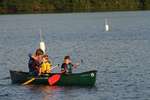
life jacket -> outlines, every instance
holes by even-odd
[[[50,71],[52,64],[49,62],[43,62],[41,65],[41,73],[44,73],[42,74],[46,73],[50,73],[52,71]]]
[[[72,73],[72,70],[73,64],[69,63],[70,64],[63,63],[61,67],[61,71],[65,73]]]

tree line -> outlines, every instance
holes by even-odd
[[[150,8],[150,0],[0,0],[0,14],[15,13],[47,13],[64,12],[87,12],[104,11],[116,11],[141,10],[149,10]]]

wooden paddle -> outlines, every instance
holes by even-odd
[[[37,78],[33,77],[32,78],[23,83],[22,85],[27,85],[32,82]],[[52,69],[59,67],[59,63],[57,66],[51,68],[50,70],[54,70]]]
[[[34,77],[29,80],[23,83],[22,85],[26,85],[34,81],[35,79],[35,77]]]

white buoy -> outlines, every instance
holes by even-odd
[[[42,31],[40,29],[40,49],[43,50],[44,54],[46,53],[46,46],[44,41],[43,40],[42,35]]]
[[[109,20],[105,19],[105,31],[109,31],[110,30],[109,26],[108,21]]]

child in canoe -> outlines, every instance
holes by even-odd
[[[43,63],[41,64],[40,73],[41,74],[46,74],[51,72],[52,63],[51,62],[49,59],[47,54],[43,56]]]
[[[65,56],[64,59],[64,61],[61,67],[61,72],[64,73],[70,73],[68,74],[72,73],[72,68],[74,67],[75,69],[78,65],[79,67],[79,63],[75,64],[72,64],[72,62],[70,56]]]

